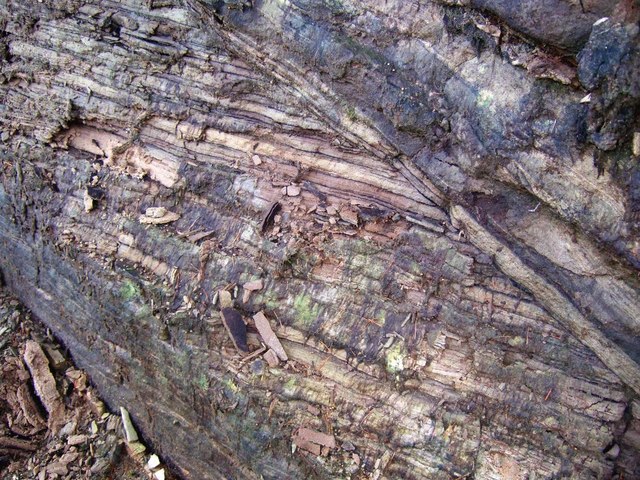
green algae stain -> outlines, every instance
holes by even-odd
[[[132,300],[141,296],[141,291],[139,287],[135,283],[130,280],[125,280],[123,284],[120,289],[120,296],[123,300],[127,302]]]
[[[405,367],[405,360],[407,355],[407,351],[405,347],[404,342],[400,341],[396,341],[387,351],[386,356],[386,368],[389,373],[395,374],[401,372]]]
[[[196,381],[196,385],[203,391],[207,391],[209,387],[209,381],[206,375],[203,373],[198,377]]]
[[[234,394],[236,394],[241,390],[231,378],[225,378],[222,380],[223,388]]]
[[[514,336],[516,337],[513,337],[508,340],[508,344],[512,346],[513,347],[517,347],[521,346],[525,343],[525,339],[519,336]]]
[[[295,378],[291,377],[282,385],[282,392],[285,396],[290,397],[294,395],[296,391],[296,387],[297,389]]]
[[[294,299],[293,306],[297,317],[297,321],[304,326],[309,326],[318,318],[320,307],[316,304],[312,304],[311,296],[302,293]]]
[[[265,307],[271,310],[275,310],[280,304],[276,291],[272,290],[270,290],[261,295],[256,295],[256,303],[264,303]]]
[[[355,122],[358,120],[358,116],[354,107],[349,105],[346,109],[346,115],[350,122]]]

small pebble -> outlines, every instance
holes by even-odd
[[[289,185],[291,186],[286,187],[286,192],[287,196],[291,197],[295,197],[300,195],[301,191],[300,187],[293,185]]]
[[[342,449],[346,451],[354,451],[355,449],[355,447],[352,442],[346,441],[342,443]]]
[[[252,374],[259,376],[263,375],[265,373],[266,367],[266,362],[260,359],[257,359],[250,364],[250,369]]]

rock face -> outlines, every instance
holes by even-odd
[[[640,168],[631,143],[640,126],[638,14],[635,2],[568,2],[448,1],[186,0],[48,2],[5,1],[0,8],[2,31],[0,234],[3,280],[64,342],[113,408],[125,406],[138,430],[186,478],[452,478],[632,478],[639,475],[640,313]],[[289,360],[261,359],[261,339],[251,317],[262,310]],[[248,356],[236,349],[219,309],[230,308],[247,322]],[[243,286],[260,279],[262,288],[245,295]]]
[[[526,0],[522,1],[506,0],[473,0],[468,3],[474,7],[494,14],[511,27],[520,32],[548,45],[575,52],[579,51],[583,47],[590,35],[592,24],[601,18],[611,16],[616,6],[616,2],[601,0]]]

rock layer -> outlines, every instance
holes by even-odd
[[[553,37],[556,26],[509,13],[508,2],[493,2],[317,1],[99,1],[91,2],[5,2],[2,6],[2,174],[0,188],[0,234],[3,279],[70,349],[112,406],[126,406],[139,432],[187,478],[332,478],[367,474],[392,478],[552,478],[606,478],[637,475],[639,421],[637,412],[640,317],[638,220],[640,173],[630,145],[637,126],[638,31],[632,4],[618,3],[609,20],[590,26],[601,13],[598,2],[583,2],[590,13],[573,17],[575,2],[542,2],[540,8],[560,13],[573,37]],[[220,319],[217,291],[246,319],[263,310],[289,361],[269,370],[259,357],[243,362]],[[337,439],[336,448],[314,444],[320,456],[290,447],[296,432],[311,430]],[[140,222],[152,206],[172,214],[170,222]],[[231,294],[255,277],[263,279],[263,288],[247,296]],[[260,340],[249,321],[247,343],[255,352]],[[617,63],[602,55],[615,37]]]

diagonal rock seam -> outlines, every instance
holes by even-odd
[[[515,253],[478,223],[466,209],[459,205],[453,205],[450,211],[451,219],[463,229],[468,240],[479,249],[490,255],[497,267],[509,277],[530,291],[552,316],[576,338],[593,351],[619,378],[640,395],[640,366],[634,361],[621,349],[598,330],[596,326],[581,314],[579,310],[559,291],[545,278],[523,263]]]

